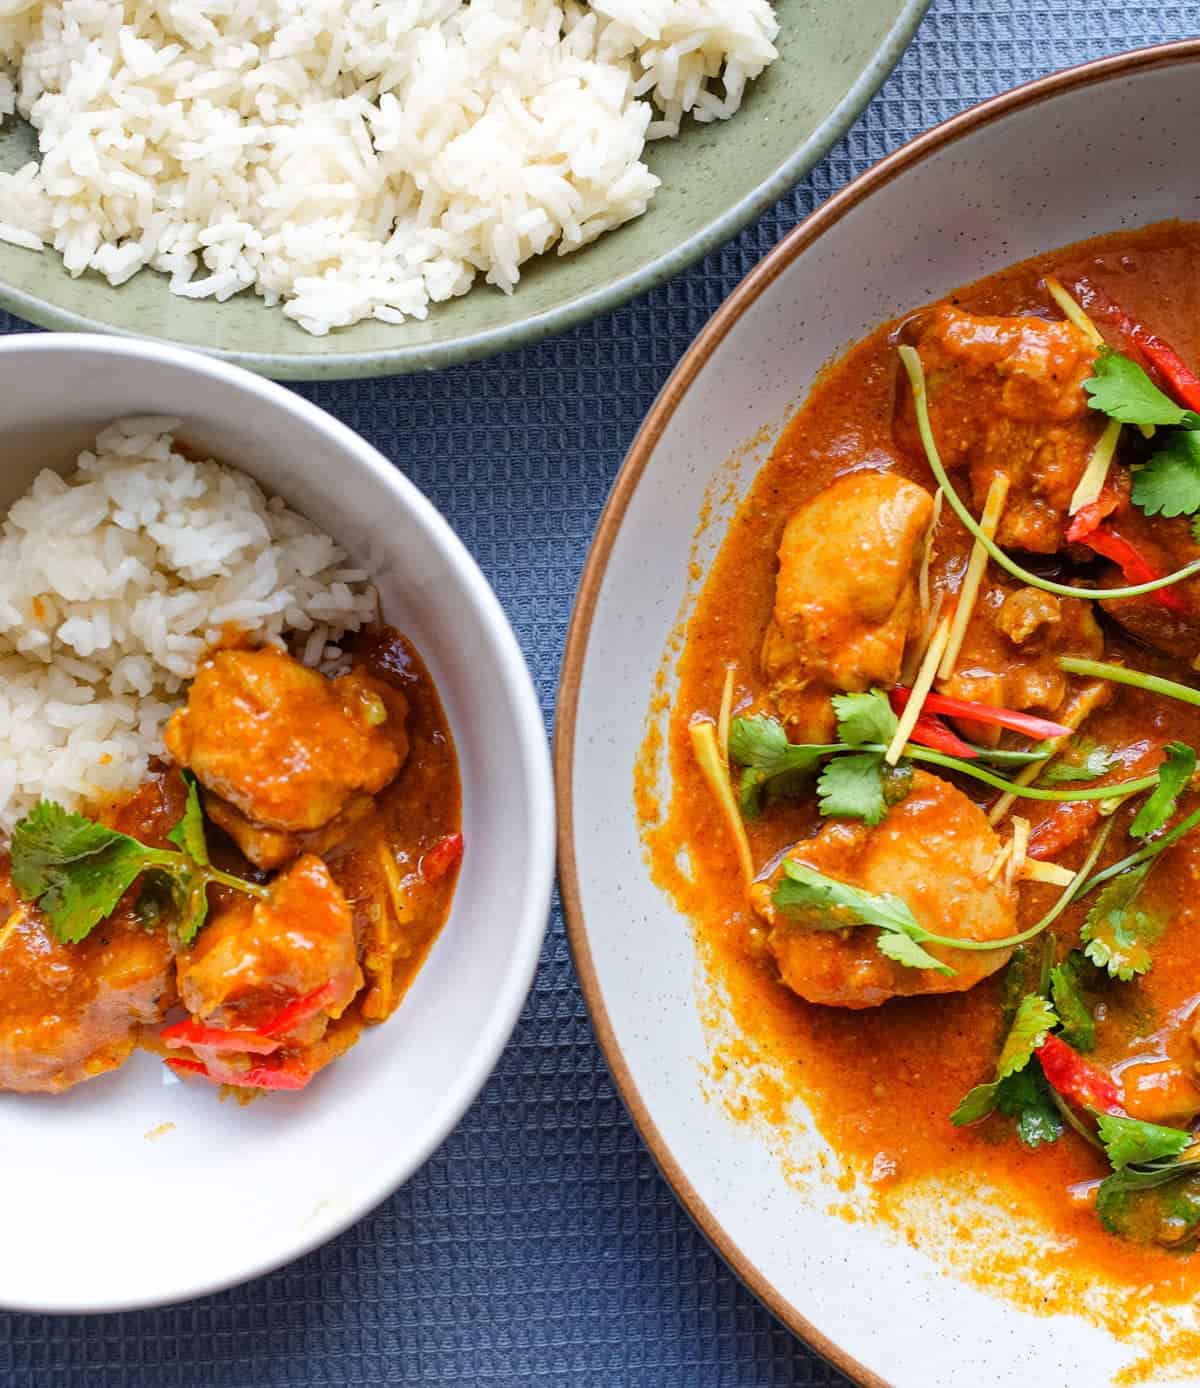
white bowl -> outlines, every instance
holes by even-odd
[[[0,341],[0,508],[9,505],[44,465],[66,468],[105,422],[122,415],[152,413],[182,417],[181,437],[245,471],[331,533],[374,576],[387,618],[411,637],[432,672],[456,740],[463,782],[466,853],[450,919],[400,1009],[302,1092],[238,1106],[205,1087],[170,1082],[159,1060],[141,1053],[115,1074],[46,1098],[0,1094],[0,1216],[5,1256],[0,1262],[0,1307],[58,1312],[111,1311],[185,1299],[264,1273],[329,1239],[368,1211],[415,1171],[454,1127],[497,1062],[527,994],[546,927],[553,868],[552,789],[543,723],[531,681],[511,628],[482,574],[443,518],[396,468],[348,429],[296,395],[239,369],[175,348],[85,336],[37,336]]]
[[[908,1245],[868,1218],[848,1224],[828,1208],[849,1199],[834,1187],[837,1160],[802,1193],[791,1184],[766,1132],[728,1118],[709,1061],[697,997],[708,997],[690,929],[648,876],[633,803],[633,775],[667,642],[697,595],[688,567],[711,559],[731,511],[823,364],[881,322],[1028,256],[1104,232],[1200,212],[1193,132],[1200,117],[1200,42],[1113,58],[1041,81],[975,108],[900,150],[824,205],[757,267],[716,314],[665,386],[638,437],[614,489],[583,579],[566,652],[556,742],[560,819],[560,871],[570,939],[593,1018],[620,1090],[656,1159],[703,1230],[770,1308],[858,1382],[907,1388],[1027,1388],[1031,1384],[1105,1384],[1135,1350],[1080,1317],[1037,1317],[952,1277],[944,1260]],[[981,1239],[997,1240],[1012,1220],[1003,1205],[984,1212]],[[792,1126],[790,1158],[813,1161],[822,1144]],[[725,461],[741,449],[750,460],[733,477],[736,495],[723,499]],[[952,1193],[937,1214],[943,1229],[961,1205]],[[692,544],[711,499],[716,510],[695,551]],[[1142,1349],[1157,1333],[1142,1315]]]

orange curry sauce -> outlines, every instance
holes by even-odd
[[[898,1000],[859,1012],[807,1004],[784,987],[764,943],[765,927],[749,906],[726,825],[695,763],[687,725],[695,712],[716,716],[727,667],[736,668],[735,712],[771,710],[759,655],[773,606],[780,534],[794,509],[842,474],[862,468],[895,470],[934,490],[925,460],[898,440],[893,426],[906,382],[895,352],[905,319],[882,327],[826,369],[758,475],[731,524],[688,622],[666,737],[672,792],[665,814],[656,791],[660,736],[654,708],[637,776],[638,806],[652,872],[692,922],[711,981],[727,999],[733,1024],[784,1078],[781,1087],[760,1089],[759,1117],[780,1118],[783,1101],[800,1096],[833,1149],[878,1196],[875,1207],[886,1220],[916,1183],[973,1173],[1001,1190],[1006,1207],[1032,1218],[1066,1248],[1055,1260],[1065,1277],[1138,1288],[1149,1304],[1184,1300],[1200,1289],[1200,1253],[1174,1253],[1122,1241],[1100,1227],[1087,1186],[1109,1172],[1102,1156],[1069,1131],[1054,1145],[1030,1151],[1019,1145],[1010,1120],[998,1117],[958,1130],[948,1117],[969,1088],[992,1077],[1001,1034],[1000,990],[1003,971],[964,994]],[[1043,286],[1048,271],[1070,286],[1084,276],[1169,340],[1191,363],[1200,364],[1200,226],[1173,223],[1079,245],[1015,267],[957,292],[950,301],[972,312],[1062,318]],[[1200,845],[1186,840],[1163,857],[1150,882],[1172,921],[1143,980],[1108,987],[1094,1061],[1111,1068],[1170,1055],[1192,1066],[1188,1018],[1200,998]],[[1086,723],[1085,732],[1107,747],[1144,747],[1176,737],[1200,747],[1200,710],[1123,689]],[[820,823],[811,798],[774,805],[748,826],[755,864],[765,864]],[[971,543],[947,507],[938,531],[934,584],[957,588]],[[1189,682],[1195,678],[1187,664],[1156,655],[1105,623],[1105,656]],[[1038,919],[1060,889],[1025,882],[1020,886],[1019,927]],[[1084,909],[1071,909],[1056,924],[1060,957],[1077,944]],[[971,1257],[974,1274],[986,1281],[987,1231]],[[1052,807],[1025,799],[1017,810],[1035,824]],[[1127,838],[1114,833],[1102,864],[1130,851]],[[1059,859],[1073,870],[1085,856],[1086,840]],[[981,785],[960,783],[985,808],[993,798]],[[970,500],[965,474],[952,478]]]

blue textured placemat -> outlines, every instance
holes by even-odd
[[[0,1315],[0,1384],[13,1388],[303,1388],[309,1385],[458,1384],[689,1388],[846,1384],[844,1379],[783,1329],[734,1278],[679,1208],[631,1126],[593,1039],[556,909],[533,994],[497,1072],[462,1124],[422,1171],[384,1206],[336,1241],[278,1273],[217,1297],[153,1312],[94,1318]],[[936,0],[913,48],[849,136],[794,193],[738,239],[665,287],[566,336],[516,354],[429,376],[299,388],[400,464],[447,515],[495,585],[531,664],[549,723],[572,594],[605,496],[637,425],[676,360],[723,297],[779,236],[841,184],[920,130],[985,96],[1072,62],[1200,31],[1200,3],[1128,3],[1112,0]],[[0,332],[24,327],[0,314]],[[163,1257],[187,1256],[167,1243]]]

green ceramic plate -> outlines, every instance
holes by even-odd
[[[930,0],[776,0],[782,27],[779,59],[752,88],[739,114],[726,124],[686,127],[681,139],[654,145],[647,160],[664,182],[647,214],[571,257],[547,256],[524,267],[520,286],[511,297],[483,284],[458,300],[438,307],[426,321],[395,326],[369,321],[316,339],[248,293],[222,304],[170,296],[164,279],[146,271],[116,289],[95,274],[72,280],[52,253],[37,254],[0,244],[0,305],[33,322],[55,329],[115,332],[162,338],[219,355],[278,379],[325,379],[388,374],[447,366],[558,333],[663,281],[733,235],[806,173],[844,132],[873,95],[910,40]],[[35,142],[27,126],[0,127],[0,169],[13,170],[32,157]]]

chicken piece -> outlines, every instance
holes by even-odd
[[[0,870],[0,1089],[27,1092],[59,1092],[123,1065],[137,1043],[140,1026],[159,1023],[174,999],[170,950],[165,931],[146,931],[122,908],[77,945],[60,944],[39,911],[18,899],[8,870]]]
[[[252,1029],[274,1017],[286,1006],[331,984],[330,996],[302,1039],[307,1043],[320,1038],[330,1017],[338,1017],[362,986],[351,907],[324,863],[314,855],[304,855],[272,882],[265,901],[239,896],[217,912],[200,931],[193,945],[178,952],[177,965],[181,1001],[192,1015],[217,1028]]]
[[[1009,580],[996,578],[979,595],[952,675],[938,686],[941,694],[1020,711],[1033,710],[1054,716],[1064,705],[1068,692],[1068,677],[1057,665],[1061,654],[1097,659],[1103,656],[1104,641],[1090,601],[1064,599],[1035,588],[1018,586]],[[987,745],[997,744],[1001,730],[994,725],[956,720],[964,736]]]
[[[1105,422],[1089,406],[1081,384],[1092,374],[1097,349],[1078,328],[1066,321],[1049,322],[1032,316],[1008,317],[975,315],[945,304],[933,311],[916,344],[927,376],[931,423],[941,458],[947,469],[968,468],[976,512],[981,510],[994,475],[1006,474],[1011,487],[996,537],[999,544],[1046,555],[1064,546],[1069,503]],[[922,455],[910,394],[903,391],[898,432],[906,447]]]
[[[356,669],[331,681],[273,647],[254,650],[222,650],[204,660],[191,687],[186,707],[173,714],[164,733],[168,751],[179,765],[192,769],[207,790],[229,803],[245,819],[262,828],[295,832],[318,830],[342,812],[356,793],[375,794],[393,779],[407,756],[407,702],[402,693]],[[231,816],[224,827],[236,830],[237,821]]]
[[[840,691],[860,691],[897,682],[906,642],[917,619],[916,578],[923,540],[931,520],[932,501],[926,490],[893,473],[866,471],[841,477],[792,513],[782,536],[774,611],[762,647],[762,665],[782,719],[798,731],[800,741],[827,741],[835,725],[829,696]]]
[[[847,821],[828,821],[813,839],[800,842],[787,856],[831,877],[873,893],[888,893],[902,898],[924,928],[950,937],[974,940],[1000,939],[1016,933],[1014,894],[1002,880],[988,881],[986,874],[1001,844],[981,810],[952,784],[917,770],[909,793],[875,829]],[[953,976],[904,966],[879,953],[875,927],[834,930],[807,928],[800,914],[777,912],[770,899],[774,883],[760,882],[752,891],[753,904],[769,923],[768,945],[786,986],[809,1002],[855,1009],[876,1007],[894,997],[965,991],[1006,964],[1012,949],[974,952],[927,946],[930,952],[955,970]]]
[[[259,825],[218,796],[206,792],[204,800],[208,817],[231,837],[248,861],[266,871],[275,870],[306,851],[324,856],[340,845],[373,809],[376,801],[368,794],[354,794],[340,813],[320,828],[304,833],[292,833]]]
[[[1170,1126],[1188,1126],[1200,1112],[1200,1091],[1195,1078],[1177,1060],[1163,1059],[1129,1064],[1122,1069],[1120,1076],[1123,1092],[1123,1106],[1131,1117],[1144,1121]]]

